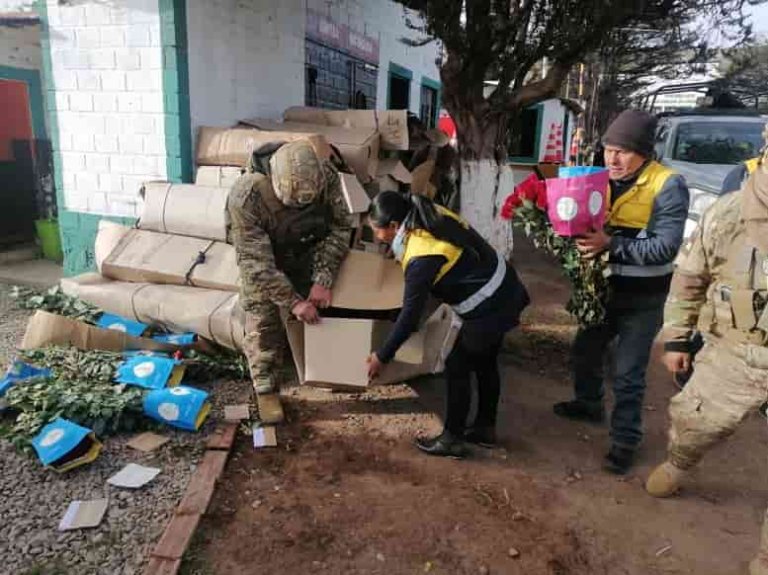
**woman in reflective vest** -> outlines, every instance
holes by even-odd
[[[450,305],[462,323],[454,347],[446,361],[447,405],[443,432],[435,438],[417,440],[418,449],[434,455],[461,457],[466,453],[465,441],[488,446],[496,442],[496,413],[500,390],[500,379],[497,360],[504,334],[519,323],[520,313],[529,302],[528,294],[516,273],[479,234],[458,216],[422,196],[383,192],[374,198],[369,221],[378,240],[390,245],[405,274],[403,305],[393,329],[384,344],[368,358],[369,378],[374,379],[385,364],[393,359],[398,349],[418,327],[420,318],[430,295]],[[472,426],[466,426],[471,397],[470,380],[472,372],[477,376],[478,410]]]

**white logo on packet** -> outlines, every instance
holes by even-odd
[[[166,421],[176,421],[179,417],[179,407],[172,403],[164,402],[159,405],[158,410],[159,415]]]
[[[174,387],[169,390],[172,395],[178,396],[182,396],[189,395],[190,393],[189,389],[178,387]]]
[[[603,203],[603,198],[602,194],[598,191],[594,191],[590,193],[589,202],[589,211],[592,216],[596,216],[600,211],[602,207]]]
[[[120,323],[116,322],[117,323],[109,324],[108,329],[125,333],[127,332],[127,328],[125,324]]]
[[[59,442],[65,435],[65,430],[57,428],[49,431],[43,438],[40,443],[42,447],[49,447]]]
[[[154,363],[147,361],[139,364],[134,367],[133,371],[136,376],[140,378],[144,378],[148,377],[154,373],[155,369]]]
[[[562,197],[557,201],[556,208],[557,214],[560,219],[564,221],[570,221],[574,219],[578,212],[578,203],[571,197]]]

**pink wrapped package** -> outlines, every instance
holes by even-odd
[[[547,180],[547,192],[548,216],[555,232],[559,235],[569,237],[582,235],[592,230],[603,229],[607,205],[606,199],[609,181],[607,170],[591,168],[569,168],[560,170],[560,177]]]

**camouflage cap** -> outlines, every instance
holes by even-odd
[[[303,140],[298,140],[284,145],[273,154],[269,162],[272,182],[275,194],[284,205],[291,207],[301,207],[312,203],[318,196],[324,185],[324,178],[322,166],[318,157],[309,141]]]

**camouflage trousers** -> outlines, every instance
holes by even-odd
[[[243,343],[243,350],[247,358],[253,384],[256,391],[261,393],[276,389],[279,383],[279,372],[282,367],[286,352],[286,339],[284,327],[284,320],[285,312],[281,312],[280,308],[272,302],[266,301],[253,304],[245,311],[245,335]]]
[[[719,343],[709,344],[697,355],[694,374],[683,390],[671,399],[669,410],[671,425],[669,437],[669,459],[679,469],[689,469],[698,463],[710,448],[731,435],[750,412],[757,410],[768,397],[768,362],[759,356],[764,353],[768,359],[768,349],[750,346]]]

